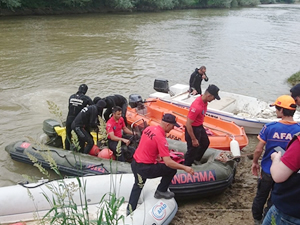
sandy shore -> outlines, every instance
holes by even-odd
[[[178,202],[179,209],[171,224],[172,225],[186,224],[187,225],[197,225],[201,224],[206,225],[213,225],[217,224],[221,225],[225,224],[227,225],[234,224],[253,225],[253,220],[251,210],[252,202],[256,192],[257,178],[251,174],[251,166],[252,162],[251,157],[243,157],[238,165],[234,183],[223,194],[205,199],[199,199],[191,201],[182,202]],[[243,149],[242,154],[252,154],[257,143],[256,135],[251,135],[249,138],[249,145]]]

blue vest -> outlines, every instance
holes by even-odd
[[[278,146],[282,148],[282,149],[286,149],[287,144],[292,140],[294,134],[300,132],[300,124],[298,123],[290,124],[286,124],[279,122],[272,122],[265,125],[260,132],[259,137],[266,142],[265,149],[265,151],[262,159],[261,164],[262,169],[265,173],[270,174],[270,169],[272,162],[270,155],[274,152],[274,148]]]

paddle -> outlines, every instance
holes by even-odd
[[[182,100],[186,100],[189,99],[191,94],[190,95],[190,91],[186,91],[188,92],[188,96],[187,97],[182,99]]]

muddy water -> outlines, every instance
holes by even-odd
[[[221,90],[254,96],[270,102],[280,95],[288,93],[290,86],[284,81],[291,75],[299,70],[300,46],[299,32],[300,28],[300,5],[267,5],[254,8],[227,10],[216,9],[172,11],[155,13],[71,15],[67,16],[37,16],[0,18],[0,94],[0,122],[2,130],[0,141],[0,186],[7,186],[23,180],[22,174],[29,174],[41,178],[39,171],[31,166],[13,161],[3,148],[11,142],[29,136],[36,138],[42,133],[42,120],[55,117],[49,112],[47,100],[54,101],[62,111],[63,118],[66,118],[68,97],[75,92],[81,83],[85,83],[89,86],[88,95],[93,98],[97,96],[105,96],[118,93],[128,97],[131,93],[139,94],[145,99],[153,90],[153,82],[155,78],[167,78],[170,84],[187,83],[190,75],[197,66],[206,65],[209,82],[203,84],[204,88],[210,83],[218,85]],[[256,138],[250,139],[250,145],[255,146]]]

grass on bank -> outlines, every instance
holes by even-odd
[[[51,169],[62,179],[56,181],[60,184],[56,186],[50,182],[44,185],[51,191],[52,195],[48,197],[46,193],[42,193],[49,204],[51,208],[43,218],[39,218],[38,213],[34,213],[36,220],[38,220],[41,225],[49,224],[69,225],[67,224],[90,225],[118,225],[121,221],[124,223],[125,216],[119,214],[119,210],[124,201],[124,197],[117,198],[117,191],[114,187],[110,187],[111,191],[103,195],[99,203],[99,210],[97,213],[96,219],[90,219],[89,209],[87,196],[86,183],[82,178],[76,176],[77,183],[67,184],[61,174],[55,161],[48,150],[40,153],[45,161],[51,165]],[[50,179],[50,175],[46,169],[42,165],[35,156],[28,154],[28,155],[34,166],[38,168],[41,173],[49,179]],[[62,113],[57,105],[53,102],[47,101],[50,113],[56,116],[62,121]],[[75,148],[79,150],[79,141],[75,132],[72,132],[72,142]],[[48,146],[40,146],[43,145],[30,137],[27,137],[30,141],[43,149]],[[105,126],[101,120],[98,129],[102,137],[102,133],[107,131],[102,127]],[[73,197],[75,192],[79,193],[80,199],[80,203],[78,204]],[[34,196],[32,196],[28,188],[28,193],[34,202]],[[32,182],[34,181],[28,176],[22,175]],[[120,151],[120,145],[118,145],[116,150]],[[104,198],[108,195],[108,199]],[[118,182],[116,179],[114,182]]]
[[[293,86],[299,83],[300,83],[300,71],[297,72],[290,77],[289,77],[287,81],[289,82],[287,83],[289,83]]]

